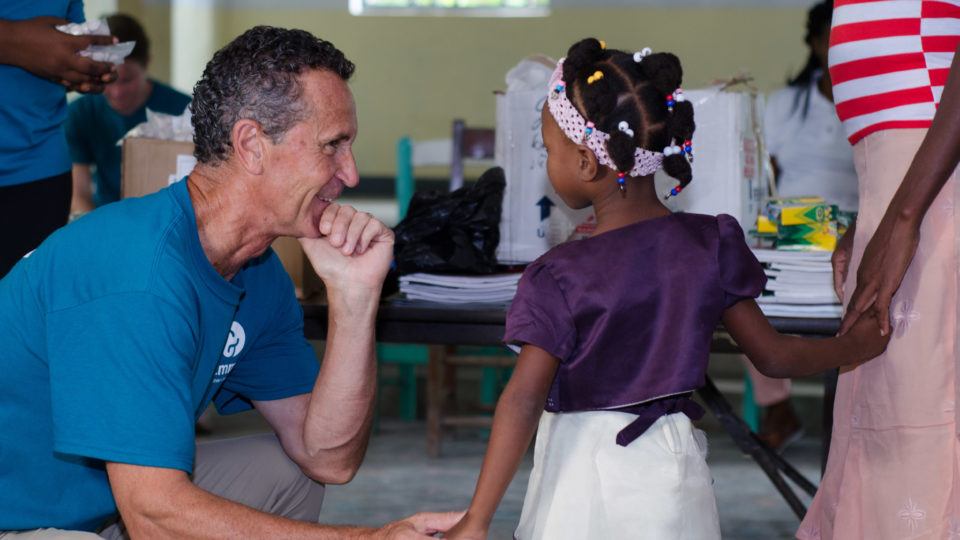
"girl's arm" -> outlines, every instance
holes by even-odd
[[[513,373],[497,404],[491,436],[474,495],[467,513],[457,525],[444,534],[444,538],[477,539],[486,539],[490,522],[526,451],[536,429],[559,362],[557,358],[538,347],[529,344],[523,346]]]
[[[724,326],[746,355],[762,374],[775,378],[785,378],[809,375],[845,365],[859,363],[875,357],[884,351],[891,337],[882,335],[880,325],[874,309],[859,318],[849,332],[839,337],[820,339],[813,339],[781,334],[774,329],[753,299],[747,299],[739,302],[725,311],[722,319]]]

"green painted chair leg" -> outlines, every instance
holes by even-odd
[[[417,383],[415,369],[415,365],[399,365],[400,394],[399,415],[402,420],[407,421],[412,421],[416,419],[417,395]]]
[[[394,377],[378,376],[378,393],[381,386],[392,385],[398,387],[398,415],[403,420],[411,421],[416,419],[417,407],[417,387],[416,364],[426,364],[428,360],[428,348],[422,345],[377,343],[377,356],[379,365],[381,369],[386,365],[391,364],[395,366],[397,375]],[[375,423],[379,422],[379,418],[375,418]]]
[[[500,380],[497,368],[491,367],[483,367],[481,375],[480,403],[484,406],[495,406],[499,392]]]
[[[760,421],[760,408],[756,403],[754,399],[753,385],[749,375],[744,375],[744,389],[741,410],[742,417],[751,430],[755,433],[759,431]]]
[[[499,379],[500,391],[502,391],[505,387],[513,373],[513,368],[511,367],[499,368]]]

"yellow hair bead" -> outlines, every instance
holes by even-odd
[[[593,74],[589,76],[587,80],[588,84],[592,84],[597,81],[598,81],[603,78],[604,75],[602,71],[597,70]]]
[[[606,42],[603,40],[599,40],[599,43],[601,47],[601,49],[606,49]]]

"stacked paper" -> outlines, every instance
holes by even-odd
[[[446,303],[505,303],[513,300],[522,273],[508,273],[476,276],[472,275],[444,275],[424,273],[415,273],[400,277],[399,282],[400,291],[409,299]]]
[[[762,296],[757,300],[763,312],[768,316],[789,317],[827,318],[840,317],[842,313],[842,307],[833,289],[832,267],[830,262],[831,252],[782,251],[766,249],[756,249],[752,252],[764,266],[768,281]]]

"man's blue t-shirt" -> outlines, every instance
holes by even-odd
[[[104,467],[107,461],[192,471],[194,456],[194,422],[212,399],[222,414],[250,409],[252,400],[273,400],[310,392],[319,369],[316,357],[304,337],[302,313],[290,279],[272,250],[251,261],[229,283],[216,272],[203,252],[185,181],[151,195],[110,204],[57,231],[0,281],[0,449],[0,531],[49,527],[93,531],[116,511]]]
[[[130,129],[146,121],[146,110],[172,115],[180,115],[191,101],[191,97],[152,79],[153,88],[151,94],[143,106],[128,116],[121,115],[110,106],[105,96],[98,94],[84,96],[70,103],[64,126],[72,163],[96,165],[93,175],[94,191],[93,200],[96,207],[120,200],[121,174],[121,147],[116,144]]]
[[[40,78],[23,69],[0,63],[0,187],[15,185],[46,178],[69,171],[71,166],[62,127],[66,112],[65,88],[60,84]],[[66,19],[72,22],[84,22],[83,0],[4,0],[0,5],[0,19],[18,21],[43,16],[51,16]]]

